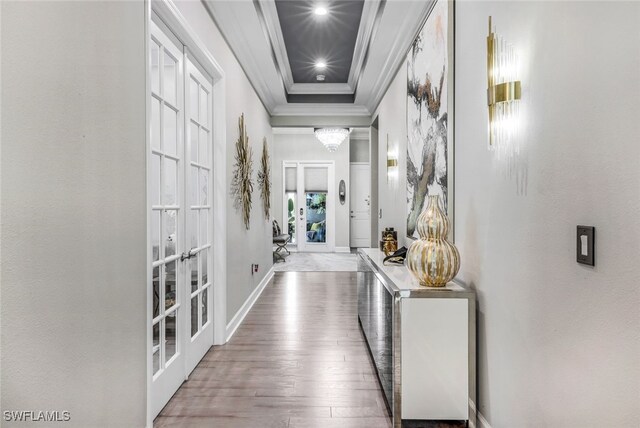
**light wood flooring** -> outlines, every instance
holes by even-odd
[[[357,302],[355,272],[277,272],[228,344],[212,348],[162,411],[153,424],[157,427],[179,427],[188,426],[226,428],[318,427],[327,428],[390,428],[391,424],[380,388],[357,319]]]

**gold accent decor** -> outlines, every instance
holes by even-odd
[[[406,261],[407,267],[423,286],[436,287],[443,287],[456,276],[460,267],[460,256],[456,247],[447,240],[449,228],[449,220],[442,209],[439,195],[430,195],[426,209],[417,218],[417,228],[420,238],[414,241],[408,249]]]
[[[517,129],[514,122],[519,113],[519,102],[522,96],[521,83],[516,77],[517,57],[513,48],[503,38],[496,34],[492,25],[492,18],[489,16],[489,34],[487,38],[487,76],[488,80],[487,99],[489,118],[489,147],[493,149],[497,145],[506,145],[513,137]]]
[[[239,135],[236,144],[235,162],[231,187],[231,192],[234,198],[234,207],[242,211],[244,225],[247,230],[250,228],[250,214],[252,202],[251,197],[253,190],[252,174],[253,170],[252,150],[249,145],[249,141],[244,120],[244,114],[242,114],[238,120]]]
[[[389,158],[387,161],[387,167],[389,168],[393,167],[397,167],[398,165],[398,161],[397,159]]]
[[[266,136],[263,139],[263,148],[260,166],[260,170],[258,173],[258,184],[260,189],[263,202],[263,212],[265,216],[265,219],[269,220],[270,216],[270,191],[271,187],[270,172],[270,160]]]

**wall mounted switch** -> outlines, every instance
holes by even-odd
[[[577,240],[576,255],[578,263],[594,266],[595,264],[595,256],[594,252],[595,248],[595,227],[589,226],[577,226]]]

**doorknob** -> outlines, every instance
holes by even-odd
[[[182,252],[180,260],[183,261],[189,259],[196,255],[198,251],[197,251],[195,247],[193,248],[192,248],[187,252]]]

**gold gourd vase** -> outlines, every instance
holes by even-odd
[[[447,240],[449,228],[449,220],[441,207],[439,195],[429,196],[427,208],[417,218],[417,230],[420,238],[414,241],[409,247],[406,260],[408,268],[422,286],[437,287],[443,287],[456,276],[460,267],[460,257],[457,248]]]

